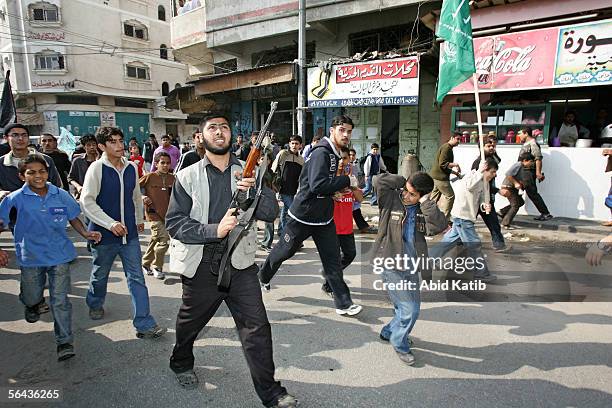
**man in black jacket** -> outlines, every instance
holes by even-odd
[[[258,273],[263,289],[267,291],[270,287],[269,283],[283,262],[293,256],[307,238],[312,236],[321,258],[325,277],[333,292],[336,312],[341,315],[357,315],[363,308],[359,305],[353,304],[348,287],[343,279],[339,248],[333,216],[334,205],[333,194],[352,185],[357,187],[357,179],[344,175],[340,175],[339,167],[340,159],[339,151],[341,147],[349,145],[353,127],[353,121],[348,116],[336,116],[332,121],[330,136],[323,139],[314,148],[302,171],[300,178],[299,189],[289,210],[289,218],[280,240],[274,247]]]

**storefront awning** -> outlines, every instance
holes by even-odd
[[[214,100],[200,96],[195,96],[195,89],[194,85],[187,85],[189,86],[180,87],[173,90],[166,96],[165,107],[169,109],[176,109],[188,114],[213,110],[216,104]]]
[[[237,90],[291,81],[295,79],[294,63],[282,63],[246,70],[233,72],[226,74],[222,74],[205,77],[194,82],[195,94],[197,96]]]

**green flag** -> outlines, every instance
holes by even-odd
[[[473,47],[471,19],[469,7],[469,0],[443,0],[443,2],[438,29],[436,35],[445,40],[443,45],[444,49],[441,58],[438,80],[437,99],[440,103],[449,91],[466,80],[476,72]]]

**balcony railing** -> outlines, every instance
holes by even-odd
[[[171,38],[172,48],[175,50],[206,42],[206,16],[205,7],[202,6],[172,18],[171,25]]]

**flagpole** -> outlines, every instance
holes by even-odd
[[[482,119],[480,101],[477,74],[473,73],[472,77],[474,86],[474,91],[478,125],[479,141],[481,163],[485,163],[484,141],[484,137]],[[484,186],[485,204],[490,204],[490,198],[489,183],[485,182]],[[490,210],[485,213],[489,214]]]

